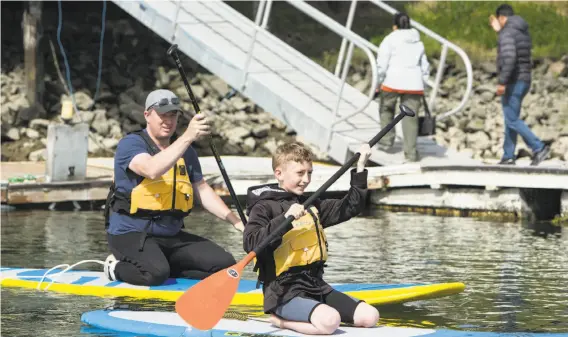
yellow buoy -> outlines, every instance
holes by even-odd
[[[73,104],[71,100],[64,100],[62,101],[61,112],[61,118],[64,120],[71,120],[73,117],[74,110],[73,108]]]

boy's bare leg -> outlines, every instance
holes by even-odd
[[[354,314],[354,325],[358,327],[362,327],[369,328],[374,326],[378,323],[379,319],[379,314],[378,310],[365,302],[362,302],[358,304]]]
[[[285,329],[293,330],[304,334],[319,335],[326,335],[331,334],[336,331],[340,324],[340,316],[338,312],[330,306],[323,304],[316,306],[310,318],[311,323],[284,320],[276,316],[272,315],[270,319],[271,323],[276,326]]]

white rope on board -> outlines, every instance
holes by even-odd
[[[82,260],[72,265],[66,264],[61,264],[53,267],[46,271],[39,282],[36,288],[38,290],[42,290],[46,291],[61,275],[75,267],[81,264],[86,263],[96,263],[100,264],[104,266],[104,261],[96,260]],[[53,270],[59,268],[61,268],[64,267],[66,268],[62,271],[49,276],[51,280],[51,281],[45,288],[41,289],[40,288],[41,284],[43,283],[46,276]]]

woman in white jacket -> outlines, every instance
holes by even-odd
[[[399,97],[402,103],[414,111],[418,112],[424,92],[424,84],[428,78],[430,66],[427,59],[424,46],[420,39],[419,31],[410,27],[410,19],[406,13],[397,13],[394,17],[393,31],[380,43],[377,59],[378,75],[378,83],[380,87],[380,108],[379,112],[381,125],[387,125],[394,117],[396,102]],[[418,117],[406,118],[402,120],[405,158],[409,161],[419,161],[416,145],[418,134]],[[386,150],[393,146],[396,131],[392,130],[379,142],[379,149]]]

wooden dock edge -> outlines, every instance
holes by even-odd
[[[516,221],[521,219],[544,220],[551,220],[556,219],[558,223],[564,223],[568,218],[568,191],[555,190],[510,188],[491,190],[479,188],[443,187],[438,189],[426,188],[405,188],[385,190],[372,190],[370,196],[370,204],[376,207],[392,211],[414,212],[442,216],[461,216],[510,221]]]
[[[437,215],[483,216],[491,214],[499,218],[516,219],[530,217],[549,220],[555,216],[564,219],[568,218],[568,169],[558,168],[511,167],[488,165],[479,167],[473,166],[429,166],[410,164],[397,166],[368,168],[369,206],[393,210],[408,210]],[[1,204],[24,208],[53,208],[54,204],[71,203],[77,208],[76,203],[89,203],[99,208],[105,201],[113,176],[108,174],[110,162],[99,162],[89,165],[92,176],[84,180],[57,182],[9,182],[1,181]],[[243,158],[223,158],[241,205],[245,205],[247,189],[251,186],[275,182],[271,170],[269,158],[248,158],[251,165],[243,165]],[[211,158],[202,158],[205,179],[225,202],[233,203],[223,179]],[[306,194],[314,193],[338,168],[333,166],[319,166],[315,171]],[[350,188],[350,176],[347,172],[331,185],[324,197],[339,197]]]

